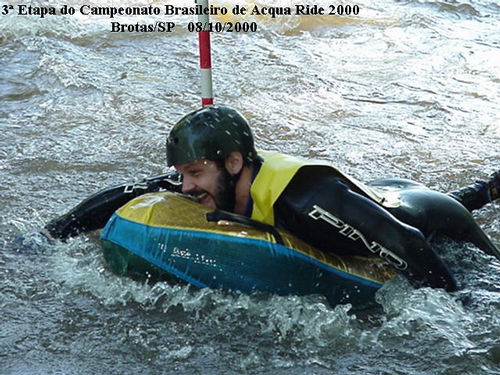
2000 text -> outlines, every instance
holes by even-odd
[[[257,22],[194,22],[188,22],[187,28],[189,32],[199,32],[203,31],[216,32],[253,32],[257,31]]]

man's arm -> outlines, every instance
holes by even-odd
[[[65,239],[69,237],[75,236],[81,233],[88,232],[103,228],[114,212],[130,200],[142,194],[164,190],[180,192],[181,186],[178,172],[171,172],[169,173],[145,179],[136,183],[120,185],[102,190],[87,198],[67,213],[49,222],[44,228],[43,233],[48,237],[52,239]]]

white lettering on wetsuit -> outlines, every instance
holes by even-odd
[[[391,251],[374,241],[370,243],[361,232],[348,224],[347,224],[329,212],[314,204],[312,211],[307,215],[316,220],[322,220],[338,229],[338,233],[354,241],[361,240],[368,250],[394,265],[398,270],[404,270],[408,268],[408,263]]]
[[[125,193],[129,194],[134,192],[137,189],[143,190],[147,190],[148,189],[148,185],[146,181],[142,181],[133,184],[127,185],[124,188],[124,193]]]

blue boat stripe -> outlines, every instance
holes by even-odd
[[[138,249],[131,249],[128,242],[123,240],[123,236],[115,236],[111,239],[109,234],[112,234],[111,225],[115,221],[120,221],[121,230],[127,230],[126,226],[133,225],[143,227],[151,227],[146,225],[129,220],[121,217],[115,213],[114,213],[101,234],[101,238],[122,247],[136,255],[144,259],[163,270],[199,288],[204,288],[209,286],[193,278],[185,273],[181,272],[147,253],[143,251],[135,251]],[[125,222],[125,228],[122,226]]]
[[[379,289],[383,284],[372,280],[348,273],[301,252],[276,243],[271,243],[264,240],[252,238],[239,237],[204,231],[185,229],[158,227],[136,222],[122,217],[115,213],[110,221],[120,221],[121,232],[127,232],[126,227],[131,225],[140,228],[141,232],[149,228],[155,230],[168,231],[175,236],[182,236],[183,234],[192,235],[191,233],[199,233],[201,238],[205,238],[208,240],[217,240],[225,242],[230,241],[234,243],[249,244],[253,246],[266,247],[271,246],[273,251],[279,254],[299,258],[331,273],[336,274],[344,279],[352,280],[371,288]],[[130,248],[121,235],[113,236],[112,240],[108,237],[111,225],[107,225],[105,229],[102,233],[101,237],[123,247],[137,255],[147,260],[153,264],[196,286],[201,287],[207,287],[207,285],[200,282],[184,273],[179,271],[165,263],[159,261],[147,253],[142,251],[138,252],[134,249]]]

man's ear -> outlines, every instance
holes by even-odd
[[[243,162],[243,158],[241,153],[237,151],[233,151],[226,157],[225,162],[225,167],[228,172],[232,175],[237,175],[242,169],[244,164]]]

